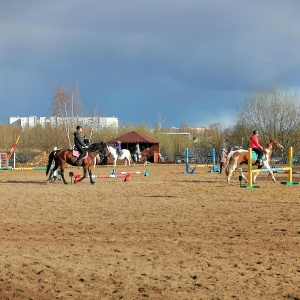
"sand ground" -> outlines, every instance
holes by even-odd
[[[199,168],[197,174],[185,175],[185,165],[165,165],[151,164],[147,166],[118,167],[119,171],[131,171],[150,170],[150,177],[134,174],[128,183],[121,178],[95,179],[96,184],[92,186],[86,178],[81,184],[45,183],[46,178],[45,171],[0,171],[1,212],[0,227],[1,246],[0,273],[0,299],[36,299],[40,300],[57,299],[260,299],[300,299],[300,185],[286,186],[279,183],[288,179],[286,174],[279,174],[274,184],[266,173],[259,176],[258,183],[262,187],[257,189],[244,189],[239,187],[238,176],[234,176],[230,185],[226,183],[225,175],[210,173],[204,168]],[[109,174],[110,166],[98,166],[93,170],[94,174]],[[66,173],[72,171],[77,174],[83,171],[79,168],[69,168]],[[295,175],[294,181],[300,181],[300,175]]]

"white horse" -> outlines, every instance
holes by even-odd
[[[114,168],[116,167],[117,159],[124,160],[125,160],[125,167],[127,164],[127,162],[129,166],[130,165],[131,159],[131,154],[129,150],[127,149],[123,149],[121,150],[121,154],[122,155],[118,156],[116,149],[111,146],[107,146],[108,153],[109,152],[113,157]]]

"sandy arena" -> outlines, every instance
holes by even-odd
[[[300,185],[286,186],[279,183],[287,180],[287,174],[281,174],[276,177],[279,182],[273,183],[266,173],[260,174],[258,179],[259,189],[244,189],[239,187],[238,176],[234,176],[229,186],[224,174],[210,173],[204,168],[198,169],[197,174],[185,175],[185,165],[165,165],[151,164],[146,167],[142,166],[129,167],[119,166],[117,171],[131,171],[150,170],[150,177],[132,174],[130,183],[120,179],[95,179],[96,184],[92,186],[87,178],[79,185],[58,183],[45,184],[46,178],[45,171],[0,171],[1,211],[1,244],[0,299],[12,300],[93,299],[153,299],[157,300],[168,299],[300,299],[300,199]],[[108,174],[112,166],[98,166],[93,170],[93,174]],[[81,174],[82,168],[67,168],[66,176],[70,183],[69,171]],[[300,175],[294,175],[294,181],[300,181]]]

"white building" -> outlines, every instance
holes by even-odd
[[[45,126],[45,125],[49,124],[53,127],[63,125],[69,125],[75,128],[78,124],[88,128],[101,129],[107,127],[117,129],[119,125],[118,124],[118,118],[114,117],[72,117],[74,118],[68,117],[67,118],[54,116],[48,117],[38,117],[34,116],[26,117],[21,117],[18,116],[14,117],[9,117],[9,125],[21,126],[23,128],[27,126],[30,127],[34,127],[37,125]]]

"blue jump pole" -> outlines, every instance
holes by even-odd
[[[213,165],[211,169],[211,173],[216,172],[220,172],[220,170],[216,165],[216,153],[215,149],[212,149],[212,165]]]
[[[185,153],[186,163],[186,167],[185,174],[196,174],[196,169],[197,165],[193,168],[192,169],[189,165],[189,151],[187,148]],[[221,170],[217,167],[216,162],[216,153],[215,149],[212,149],[212,161],[211,173],[215,172],[219,172]],[[208,164],[207,166],[209,166]]]
[[[260,169],[260,172],[271,172],[269,171],[278,172],[282,172],[280,171],[284,172],[285,171],[284,168],[272,168],[270,169]]]
[[[186,169],[185,173],[188,174],[189,168],[188,158],[189,154],[188,150],[187,148],[185,153],[186,159]]]
[[[186,169],[185,174],[196,174],[196,166],[193,168],[191,168],[190,169],[188,160],[189,156],[189,152],[187,148],[185,153],[186,161]]]

